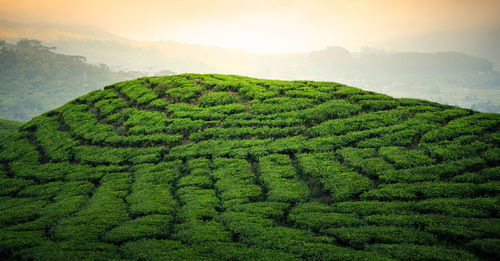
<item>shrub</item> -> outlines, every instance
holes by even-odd
[[[12,195],[25,187],[33,184],[33,181],[19,178],[7,178],[1,177],[0,180],[0,196]]]
[[[467,198],[463,199],[453,198],[437,198],[435,199],[429,199],[416,202],[414,206],[415,210],[421,213],[434,213],[452,216],[465,217],[484,217],[493,216],[499,211],[498,200],[494,198]]]
[[[166,129],[169,133],[176,134],[186,134],[200,130],[202,127],[204,122],[199,120],[194,121],[190,119],[186,118],[182,119],[174,119]]]
[[[473,115],[464,117],[452,120],[446,125],[440,128],[434,129],[422,136],[422,142],[428,143],[433,142],[448,140],[463,135],[481,134],[482,133],[490,128],[493,128],[498,125],[498,120],[491,114],[475,114]]]
[[[0,217],[0,223],[3,227],[6,224],[16,224],[28,221],[33,220],[39,216],[39,211],[48,203],[44,200],[31,198],[18,198],[2,197],[0,203],[0,208],[1,212]]]
[[[343,100],[332,100],[323,103],[312,108],[301,111],[300,117],[304,118],[308,122],[321,122],[329,119],[336,118],[343,118],[356,113],[360,110],[359,106],[349,103]]]
[[[286,210],[291,206],[287,203],[277,202],[268,202],[262,201],[264,202],[256,202],[236,205],[231,207],[232,211],[249,213],[250,214],[254,214],[266,218],[279,219],[284,217]]]
[[[214,221],[198,221],[196,222],[192,222],[180,224],[176,229],[176,237],[183,242],[191,244],[210,242],[216,241],[217,242],[231,242],[231,236],[229,232],[225,230],[223,226],[218,223]]]
[[[84,139],[90,141],[95,144],[100,143],[109,137],[117,135],[116,131],[112,126],[100,123],[97,118],[90,110],[89,106],[85,105],[76,105],[62,113],[62,119],[69,128],[71,134],[76,137]]]
[[[123,99],[115,98],[116,99],[111,99],[101,100],[95,103],[94,105],[98,110],[100,115],[106,116],[119,112],[120,109],[123,108],[127,107],[129,104],[125,101]]]
[[[359,103],[363,109],[363,110],[368,111],[388,110],[389,109],[396,108],[399,104],[400,103],[394,100],[361,100]]]
[[[288,98],[282,97],[284,98],[273,98],[267,99],[261,102],[260,101],[256,101],[251,104],[251,112],[258,114],[270,114],[278,112],[284,112],[298,110],[307,108],[313,106],[314,102],[313,100],[301,98]]]
[[[441,197],[453,197],[462,198],[478,196],[482,194],[482,189],[478,186],[474,184],[464,183],[433,182],[422,182],[420,183],[406,184],[402,183],[383,185],[378,188],[379,189],[369,191],[364,193],[360,196],[361,199],[390,200],[413,200],[430,198]]]
[[[279,226],[275,227],[269,227],[265,226],[253,225],[242,231],[242,236],[240,240],[243,243],[261,248],[275,249],[287,252],[294,252],[298,253],[301,249],[300,246],[309,242],[311,243],[318,242],[329,243],[330,240],[324,237],[317,237],[311,232],[304,230]],[[252,222],[246,221],[241,224],[252,224]]]
[[[31,247],[36,246],[42,244],[45,240],[44,235],[44,231],[15,231],[4,229],[0,230],[0,254],[5,255],[11,255],[18,251],[22,249]]]
[[[320,184],[328,191],[331,193],[331,199],[335,201],[342,201],[353,197],[366,190],[371,186],[371,180],[348,168],[342,167],[340,163],[336,161],[332,155],[324,153],[326,154],[302,154],[298,155],[298,160],[299,166],[304,174],[318,179]]]
[[[229,104],[233,102],[235,98],[234,98],[233,94],[232,94],[228,92],[209,92],[199,98],[198,103],[203,107],[208,107],[212,106]]]
[[[75,159],[80,162],[85,163],[92,163],[96,164],[101,163],[107,163],[116,164],[123,163],[128,161],[137,163],[154,162],[152,163],[158,162],[160,157],[161,157],[160,152],[164,150],[164,148],[113,148],[109,147],[87,146],[78,146],[74,148],[75,152]],[[146,158],[141,158],[142,157],[148,157]]]
[[[154,133],[161,132],[167,129],[167,125],[172,121],[167,119],[165,114],[158,112],[131,109],[127,111],[128,118],[124,124],[125,127],[129,127],[128,133],[129,135],[140,134],[149,134]]]
[[[332,227],[336,227],[353,226],[359,224],[359,220],[357,219],[356,215],[351,214],[333,213],[293,213],[288,216],[288,219],[298,227],[302,228],[309,229],[316,231],[322,231],[325,229]]]
[[[168,228],[173,221],[173,217],[169,215],[148,215],[150,216],[139,217],[133,220],[125,222],[109,231],[103,236],[103,240],[109,242],[113,242],[117,243],[130,240],[134,240],[145,237],[150,237],[161,236],[166,233]]]
[[[148,88],[144,87],[139,81],[135,81],[135,84],[134,82],[126,83],[121,84],[120,89],[120,91],[126,95],[134,104],[146,104],[157,98],[157,96],[153,91]]]
[[[446,179],[460,174],[465,171],[475,170],[482,167],[485,163],[483,159],[478,157],[475,157],[454,161],[427,166],[422,166],[408,169],[394,170],[390,169],[382,173],[379,177],[383,182],[407,182],[430,181],[435,181],[441,179]]]
[[[377,177],[380,175],[393,169],[393,166],[385,161],[384,159],[376,156],[376,150],[369,148],[365,149],[345,148],[338,151],[337,152],[343,157],[345,165],[361,170],[359,171],[370,177]]]
[[[306,184],[297,180],[296,174],[289,157],[285,155],[273,154],[260,159],[259,164],[260,167],[259,172],[261,173],[260,177],[268,189],[267,197],[268,201],[291,202],[295,202],[307,198],[309,194],[309,191]]]
[[[140,168],[136,171],[135,180],[131,187],[132,191],[127,197],[126,200],[130,204],[129,211],[133,216],[159,214],[172,214],[177,205],[172,193],[172,183],[175,177],[179,175],[179,171],[178,162],[172,162],[168,163],[163,163],[155,166],[151,165],[147,167]]]
[[[104,99],[116,98],[118,95],[114,90],[110,89],[105,89],[107,90],[96,90],[78,98],[77,100],[84,103],[89,105],[97,102]]]
[[[178,185],[180,187],[190,186],[205,187],[210,187],[214,184],[212,184],[212,180],[209,177],[205,176],[194,176],[193,175],[189,176],[183,177],[179,180]]]
[[[390,125],[394,124],[398,122],[401,115],[403,115],[404,111],[394,110],[390,110],[392,111],[375,112],[361,114],[356,117],[352,117],[343,119],[338,119],[326,121],[310,128],[307,134],[312,137],[321,136],[334,135],[345,134],[351,131],[358,131],[376,128]]]
[[[368,251],[373,251],[381,254],[390,256],[398,260],[440,260],[444,261],[461,260],[475,260],[475,257],[470,253],[466,251],[459,249],[448,248],[437,246],[430,246],[410,244],[375,244],[368,247]]]
[[[452,180],[458,182],[465,182],[480,183],[484,183],[490,181],[496,181],[500,180],[500,167],[496,167],[492,168],[486,168],[477,173],[473,173],[469,172],[459,175],[453,177]]]
[[[65,182],[57,181],[39,185],[32,185],[25,188],[18,193],[19,196],[26,197],[34,197],[40,199],[53,199],[57,200],[63,199],[67,197],[77,196],[81,195],[84,196],[88,196],[94,190],[94,186],[91,182],[83,181]]]
[[[185,86],[177,88],[173,88],[166,91],[165,95],[171,99],[178,102],[189,102],[194,100],[203,90],[204,89],[200,86],[189,86],[185,85]]]
[[[262,191],[260,187],[254,184],[254,180],[252,171],[250,165],[247,161],[243,160],[223,158],[218,158],[214,160],[214,167],[215,169],[212,174],[215,181],[214,185],[226,207],[229,207],[232,200],[239,200],[235,202],[243,203],[255,199],[261,195]]]
[[[255,247],[248,247],[247,245],[239,243],[231,243],[209,242],[211,243],[206,243],[201,246],[199,246],[205,255],[212,257],[219,260],[246,260],[250,258],[258,260],[263,260],[267,259],[272,260],[299,260],[295,255],[288,253],[280,251],[267,249],[263,249]]]
[[[497,257],[499,256],[500,252],[500,240],[497,238],[487,238],[483,239],[477,239],[472,241],[467,244],[468,247],[475,251],[479,254],[485,257],[493,260]]]
[[[363,216],[377,214],[409,214],[414,213],[413,208],[415,203],[411,202],[401,202],[395,201],[391,202],[369,201],[347,201],[345,202],[339,202],[332,205],[334,211],[341,213],[354,213]]]
[[[61,127],[59,123],[56,119],[46,117],[37,127],[35,134],[36,138],[44,152],[45,156],[54,161],[67,161],[71,159],[73,155],[72,147],[77,145],[79,143],[71,138],[68,132],[60,131]]]
[[[444,141],[439,143],[427,144],[420,144],[420,146],[428,150],[432,157],[440,161],[456,160],[467,157],[476,156],[480,154],[480,152],[486,150],[488,146],[484,143],[480,141],[472,141],[474,140],[473,136],[466,136],[464,135],[452,141]]]
[[[181,203],[183,204],[179,210],[176,218],[182,222],[194,222],[208,220],[212,220],[217,217],[218,213],[216,212],[216,208],[220,206],[220,200],[216,197],[214,189],[203,189],[195,187],[186,187],[183,189],[178,191],[178,196]]]
[[[18,133],[8,136],[3,140],[1,145],[3,149],[0,152],[0,161],[12,162],[16,160],[21,158],[25,160],[29,158],[31,162],[32,161],[38,162],[39,156],[38,152],[35,146],[31,144],[27,138],[25,137],[26,133]]]
[[[135,259],[140,260],[160,260],[168,256],[170,258],[177,260],[185,260],[194,259],[205,260],[209,258],[204,257],[197,251],[195,247],[191,247],[172,240],[144,239],[139,240],[126,242],[121,249],[121,253],[125,256]]]
[[[350,227],[334,228],[327,229],[326,233],[333,236],[341,242],[346,243],[355,248],[365,248],[370,243],[405,243],[428,244],[434,244],[437,242],[437,238],[432,234],[413,229],[403,228],[388,226],[364,226],[362,227],[354,228]]]
[[[161,109],[165,109],[166,106],[170,104],[169,103],[167,100],[161,99],[155,99],[149,103],[149,106],[154,108]]]
[[[118,247],[114,245],[100,242],[85,242],[74,240],[69,241],[60,241],[58,242],[46,241],[41,245],[20,251],[20,255],[24,258],[32,260],[43,260],[49,257],[58,260],[64,260],[70,257],[77,260],[94,259],[115,259],[119,258]]]
[[[77,238],[82,241],[90,241],[98,239],[104,232],[121,223],[127,220],[128,216],[125,203],[121,197],[127,194],[130,180],[128,173],[120,175],[107,176],[108,178],[103,180],[102,184],[92,196],[89,201],[88,205],[76,214],[70,217],[62,219],[52,230],[55,239],[60,239],[70,240]]]
[[[394,165],[397,168],[404,168],[415,167],[424,165],[428,165],[434,163],[435,161],[427,156],[423,151],[411,150],[407,150],[402,147],[385,147],[379,149],[379,154]]]

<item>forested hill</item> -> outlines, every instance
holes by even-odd
[[[36,40],[22,40],[13,45],[0,41],[0,118],[21,121],[26,121],[42,113],[55,108],[79,96],[108,84],[118,81],[131,78],[130,74],[119,72],[113,72],[103,65],[93,65],[86,63],[85,58],[80,56],[72,56],[53,53],[51,48],[46,47]]]
[[[136,80],[117,83],[89,93],[63,106],[35,118],[22,126],[19,132],[0,140],[0,259],[45,260],[398,260],[498,260],[500,253],[500,114],[485,113],[414,99],[397,99],[384,95],[330,82],[263,80],[239,76],[206,74],[186,74],[174,76],[141,78]]]

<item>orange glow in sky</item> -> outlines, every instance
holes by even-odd
[[[182,0],[176,1],[152,0],[0,0],[0,19],[26,23],[39,23],[94,26],[120,36],[137,40],[173,40],[181,42],[224,47],[237,48],[253,52],[288,52],[317,50],[329,45],[337,45],[355,49],[398,36],[479,27],[500,27],[500,0],[494,0],[368,0],[221,0]]]

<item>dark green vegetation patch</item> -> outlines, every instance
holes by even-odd
[[[0,258],[36,260],[121,260],[387,260],[498,260],[500,253],[500,115],[482,113],[420,100],[398,99],[331,82],[261,80],[239,76],[187,74],[167,77],[153,77],[118,83],[90,93],[28,122],[16,133],[0,140]]]
[[[17,129],[24,123],[20,122],[0,119],[0,138],[4,136],[17,131]]]

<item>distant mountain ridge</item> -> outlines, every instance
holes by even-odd
[[[148,75],[161,70],[169,70],[177,73],[188,72],[238,74],[243,73],[250,76],[263,78],[296,80],[298,79],[332,81],[333,80],[398,97],[415,97],[490,112],[500,112],[500,75],[492,62],[483,58],[456,52],[435,52],[429,53],[407,52],[390,52],[373,49],[364,49],[357,53],[350,52],[342,47],[329,47],[322,50],[312,52],[281,54],[266,54],[250,53],[239,50],[179,43],[172,41],[141,42],[128,40],[99,31],[95,33],[90,29],[59,28],[53,27],[55,37],[47,36],[44,45],[57,47],[55,51],[63,54],[83,56],[91,63],[108,65],[112,70],[141,71]],[[9,22],[10,30],[15,32],[17,27],[24,26]],[[39,29],[48,27],[34,27],[27,32],[35,32]],[[18,38],[8,38],[7,41],[14,41]],[[38,33],[32,35],[43,37]]]
[[[496,70],[500,71],[500,52],[498,46],[500,46],[500,27],[494,28],[486,28],[478,30],[446,31],[430,33],[412,36],[402,36],[382,42],[377,45],[380,48],[396,50],[404,52],[418,51],[423,52],[437,52],[450,51],[461,52],[490,60],[494,63]]]

